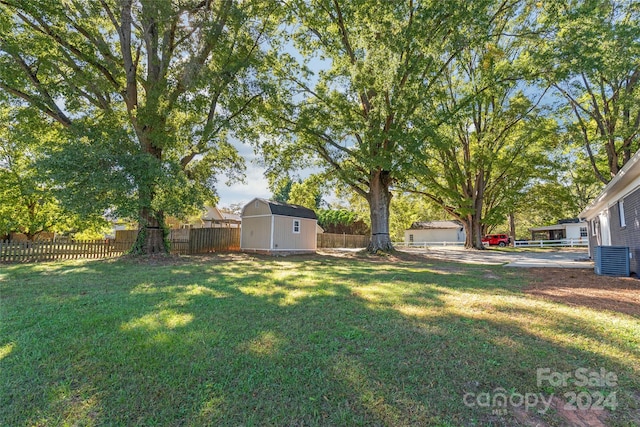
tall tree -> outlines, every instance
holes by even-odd
[[[403,179],[404,164],[412,157],[426,131],[415,127],[422,116],[431,114],[430,106],[434,86],[440,81],[448,65],[464,47],[466,28],[484,25],[486,1],[391,1],[357,0],[345,2],[334,0],[295,0],[288,3],[290,24],[286,29],[286,43],[280,47],[280,58],[272,67],[272,75],[280,89],[264,102],[263,133],[273,137],[260,139],[265,157],[273,169],[280,169],[310,159],[338,180],[349,186],[368,202],[371,224],[371,238],[368,251],[393,250],[389,229],[389,210],[392,186]],[[287,53],[293,45],[303,57]]]
[[[62,137],[55,128],[47,127],[33,111],[18,108],[0,98],[0,133],[0,240],[14,232],[23,234],[31,241],[43,232],[65,232],[99,228],[107,224],[105,219],[97,215],[79,216],[65,209],[56,196],[55,183],[51,183],[37,166],[43,154],[43,146],[54,143]]]
[[[230,129],[250,120],[241,120],[262,95],[263,89],[253,77],[261,62],[261,45],[277,23],[270,15],[275,6],[272,2],[257,0],[237,1],[163,0],[71,0],[63,2],[52,0],[0,0],[0,90],[51,118],[73,137],[74,144],[51,153],[58,155],[58,162],[51,162],[54,171],[67,177],[69,196],[87,184],[86,197],[94,207],[104,208],[115,200],[121,212],[136,212],[141,228],[135,248],[140,253],[165,252],[162,229],[165,210],[178,214],[185,206],[200,203],[215,196],[214,175],[217,170],[226,170],[232,174],[242,171],[243,163],[227,138]],[[91,171],[79,169],[74,158],[87,163]],[[109,184],[113,181],[124,187],[115,193]]]
[[[271,180],[270,187],[272,194],[272,199],[277,202],[286,203],[288,202],[294,181],[288,176],[282,178],[277,180]]]
[[[531,94],[532,100],[524,92],[524,72],[517,63],[524,49],[523,40],[519,35],[528,24],[529,16],[522,1],[498,3],[487,11],[488,25],[472,30],[461,54],[448,63],[443,73],[445,77],[436,88],[439,94],[435,109],[441,112],[441,124],[425,139],[423,148],[410,164],[414,182],[403,185],[406,190],[422,194],[444,208],[449,214],[463,223],[466,233],[465,247],[483,249],[482,238],[488,227],[502,222],[508,214],[518,194],[537,173],[536,167],[545,161],[548,134],[553,132],[554,122],[541,116],[537,107],[545,92]],[[435,119],[427,114],[416,126],[430,128],[422,122]]]
[[[575,141],[581,141],[588,156],[593,172],[602,183],[607,183],[640,147],[640,3],[632,1],[614,1],[573,0],[540,2],[539,18],[543,36],[532,56],[544,78],[544,84],[551,84],[564,101],[563,107],[568,117],[567,129]]]
[[[323,193],[323,184],[325,181],[321,175],[312,175],[302,180],[300,180],[292,184],[289,197],[287,201],[289,203],[304,206],[310,209],[316,210],[321,208]]]
[[[505,221],[495,225],[502,229],[513,228],[515,238],[531,239],[529,228],[555,224],[559,220],[569,218],[576,218],[581,210],[601,191],[601,184],[594,175],[589,161],[580,146],[576,146],[561,140],[558,149],[550,152],[545,163],[536,166],[539,174],[517,193],[509,205],[510,217],[513,221],[510,225]]]

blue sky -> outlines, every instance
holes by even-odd
[[[264,176],[265,169],[257,164],[257,157],[254,152],[252,147],[247,144],[238,141],[234,143],[240,155],[245,158],[246,170],[245,174],[246,176],[245,183],[237,182],[230,185],[226,184],[227,178],[223,175],[218,175],[218,182],[216,186],[219,196],[218,207],[228,207],[229,205],[238,203],[245,204],[255,197],[266,198],[271,198],[271,192],[268,188],[268,184],[267,180]]]
[[[231,185],[226,185],[226,178],[223,174],[218,176],[218,183],[216,187],[220,199],[218,203],[218,207],[225,207],[233,204],[242,203],[246,203],[256,197],[265,198],[271,198],[271,191],[269,190],[267,180],[264,176],[265,169],[259,166],[256,161],[257,157],[252,147],[237,140],[234,144],[240,155],[245,158],[246,166],[246,178],[245,183],[235,183]],[[312,55],[308,57],[303,57],[293,45],[292,43],[285,43],[284,51],[290,54],[302,63],[305,62],[312,72],[309,81],[313,86],[317,81],[317,73],[323,70],[329,70],[332,62],[328,59],[323,59],[316,55]],[[314,171],[313,169],[303,169],[296,171],[292,171],[294,176],[299,176],[304,178]]]

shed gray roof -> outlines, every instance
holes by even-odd
[[[417,222],[413,223],[409,229],[411,230],[428,229],[457,229],[463,227],[462,223],[456,220],[443,220],[439,221]]]
[[[286,216],[303,218],[312,219],[318,219],[314,211],[305,207],[299,205],[289,204],[268,200],[259,199],[268,204],[268,205],[272,214]]]

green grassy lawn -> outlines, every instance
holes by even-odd
[[[411,259],[317,256],[283,258],[223,255],[197,258],[184,257],[167,264],[154,265],[128,260],[92,261],[0,266],[0,425],[124,425],[306,425],[348,426],[355,425],[515,425],[513,410],[475,404],[482,393],[563,395],[572,392],[613,394],[619,406],[608,415],[610,425],[635,425],[640,409],[640,318],[613,312],[603,312],[539,300],[521,292],[527,281],[522,270]],[[537,384],[536,369],[549,368],[550,372],[574,372],[579,368],[616,373],[616,386],[581,387],[571,378],[567,385]],[[558,422],[551,411],[535,416],[552,425]]]

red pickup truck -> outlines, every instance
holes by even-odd
[[[487,244],[491,246],[498,246],[503,247],[509,245],[511,240],[507,234],[494,234],[492,235],[487,235],[482,238],[482,242]]]

